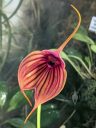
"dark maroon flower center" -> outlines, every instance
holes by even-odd
[[[49,60],[48,65],[52,66],[51,67],[55,65],[55,62],[51,61],[50,62]]]
[[[47,63],[49,67],[53,67],[59,65],[60,63],[60,59],[56,57],[53,55],[49,55],[45,58],[47,59]]]

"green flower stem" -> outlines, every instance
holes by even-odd
[[[81,77],[83,79],[84,79],[83,75],[82,75],[74,63],[68,58],[68,60],[67,60],[78,73]]]
[[[40,128],[41,126],[41,104],[40,104],[37,109],[37,128]]]
[[[81,73],[73,62],[72,60],[71,62],[71,60],[66,53],[62,52],[61,55],[63,59],[67,60],[78,73],[81,77],[83,79],[84,79],[83,75]]]
[[[69,56],[69,57],[76,59],[80,62],[89,74],[92,78],[96,79],[95,77],[91,72],[83,61],[83,60],[76,56],[70,55]]]
[[[91,48],[89,44],[87,46],[89,51],[89,55],[91,63],[89,67],[90,70],[93,64],[93,58]]]

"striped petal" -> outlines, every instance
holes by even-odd
[[[30,90],[34,89],[35,91],[35,107],[36,107],[40,104],[44,103],[49,100],[53,98],[58,95],[63,88],[65,84],[66,78],[66,74],[65,65],[63,61],[59,55],[60,54],[56,51],[45,50],[41,51],[36,51],[31,53],[26,57],[22,61],[19,67],[18,72],[18,80],[21,90],[22,91],[26,90]]]
[[[23,59],[19,67],[18,72],[18,80],[20,88],[24,95],[27,100],[28,100],[29,104],[31,104],[30,100],[28,98],[25,94],[24,91],[27,90],[34,90],[35,92],[34,94],[35,104],[31,113],[37,108],[39,104],[42,104],[50,100],[59,94],[64,87],[67,75],[64,62],[57,51],[45,50],[41,51],[36,51],[31,53]]]

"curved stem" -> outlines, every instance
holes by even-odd
[[[37,128],[40,128],[41,124],[41,104],[40,104],[37,109]]]
[[[2,11],[2,16],[5,20],[7,25],[8,31],[8,44],[5,55],[3,59],[2,64],[0,66],[0,71],[1,71],[8,57],[11,45],[11,42],[12,32],[10,24],[8,20],[8,18]]]
[[[80,62],[89,74],[92,78],[96,79],[95,77],[91,72],[83,61],[83,60],[76,56],[70,55],[69,56],[69,57],[76,59]]]
[[[62,51],[61,57],[62,55],[62,58],[68,61],[77,72],[81,77],[83,79],[84,79],[83,75],[81,73],[78,69],[76,65],[74,63],[69,57],[68,55],[63,52]]]
[[[3,7],[5,8],[10,5],[13,0],[12,0],[8,1],[8,3]]]
[[[64,41],[62,45],[60,45],[60,46],[57,50],[59,53],[63,50],[68,43],[72,38],[78,30],[80,26],[81,22],[81,16],[79,12],[75,7],[75,5],[74,7],[71,3],[71,6],[77,14],[79,19],[78,23],[76,27],[70,36]]]
[[[63,124],[66,124],[73,116],[76,112],[76,110],[73,110],[73,111],[69,117],[65,120]]]
[[[24,96],[28,102],[31,107],[32,107],[32,104],[30,100],[24,91],[21,91]]]
[[[35,110],[35,106],[31,111],[26,118],[24,122],[24,124],[26,124],[28,120],[34,111]]]
[[[67,60],[77,72],[81,77],[83,79],[84,79],[83,75],[81,73],[73,62],[69,59]]]
[[[89,68],[90,70],[93,64],[93,60],[91,48],[89,44],[87,44],[88,49],[89,51],[89,55],[91,63],[89,66]]]
[[[8,18],[9,21],[17,12],[21,6],[23,1],[24,0],[20,0],[19,3],[16,8]],[[5,20],[1,23],[5,23],[7,21]]]

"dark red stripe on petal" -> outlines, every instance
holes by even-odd
[[[42,98],[46,98],[46,94],[45,93],[48,86],[49,86],[52,79],[52,69],[50,69],[48,73],[48,76],[46,80],[43,88],[41,92],[40,91],[40,95],[41,95],[45,96]]]
[[[24,82],[24,86],[28,86],[29,85],[30,87],[30,83],[34,82],[36,84],[37,79],[41,76],[41,74],[45,72],[46,68],[46,66],[44,67],[37,72],[35,73],[34,74],[31,78],[30,76],[30,79],[29,79]],[[32,85],[33,85],[33,84],[32,83]]]
[[[38,67],[38,66],[43,64],[47,62],[44,61],[42,60],[40,61],[35,62],[37,63],[33,63],[29,68],[27,65],[21,66],[19,68],[18,73],[20,73],[24,75],[27,75],[24,73],[26,73],[33,70],[34,69]]]
[[[63,84],[62,89],[61,87],[61,91],[64,87],[67,79],[67,73],[65,68],[64,70],[64,76],[63,80],[61,84]]]
[[[61,76],[58,76],[58,72],[56,67],[54,70],[54,79],[52,84],[50,88],[49,89],[47,95],[48,93],[48,99],[50,96],[50,99],[52,95],[57,88],[58,84],[57,86],[58,78],[59,77]]]
[[[25,66],[29,67],[33,64],[40,61],[45,61],[45,58],[44,57],[40,57],[36,58],[34,56],[34,59],[29,60],[31,61],[25,60],[22,65],[22,66],[27,65]]]
[[[54,97],[58,95],[62,90],[64,87],[66,81],[67,75],[66,70],[64,68],[60,67],[60,77],[61,75],[59,85],[56,91],[53,95],[52,97]]]
[[[28,87],[32,88],[31,87],[36,89],[37,91],[37,86],[39,86],[39,82],[42,81],[43,77],[46,75],[47,69],[45,69],[40,75],[39,74],[37,78],[36,76],[36,79],[30,82],[26,87],[30,88]]]
[[[49,69],[46,69],[46,72],[42,73],[42,75],[41,79],[37,82],[36,86],[37,94],[36,94],[38,97],[39,93],[40,89],[41,91],[41,87],[42,89],[47,78],[49,71]]]
[[[33,56],[38,55],[42,55],[42,52],[40,51],[34,51],[30,53],[24,58],[27,59],[25,58]]]
[[[29,61],[40,58],[44,55],[41,54],[41,52],[32,52],[26,56],[22,61],[22,65],[27,63],[27,61]],[[34,57],[35,55],[35,59]]]
[[[52,88],[55,89],[53,87],[55,82],[56,84],[56,80],[55,73],[56,75],[56,70],[57,69],[53,68],[53,78],[52,82],[47,90],[46,94],[49,96],[51,92],[52,90],[53,92]]]
[[[52,98],[58,95],[60,92],[63,85],[64,84],[59,84],[62,83],[62,75],[61,75],[63,72],[63,68],[60,72],[60,67],[58,67],[56,68],[58,76],[56,77],[58,77],[56,85],[54,91],[50,94],[51,98]],[[61,71],[62,71],[62,72],[61,73]]]
[[[48,87],[46,88],[45,95],[49,94],[48,93],[48,89],[49,90],[53,82],[54,78],[54,69],[52,68],[50,73],[51,75],[50,81]]]
[[[46,67],[47,67],[46,64],[43,64],[39,65],[32,70],[33,69],[31,69],[27,71],[26,72],[23,76],[26,80],[27,79],[31,77],[36,73],[39,73],[40,71],[41,70]]]
[[[42,84],[41,88],[38,89],[38,93],[39,95],[37,96],[43,98],[44,95],[43,96],[42,93],[44,94],[44,93],[46,89],[46,86],[48,86],[49,77],[50,75],[49,76],[50,70],[49,68],[48,72],[47,72],[45,77],[42,83]]]

